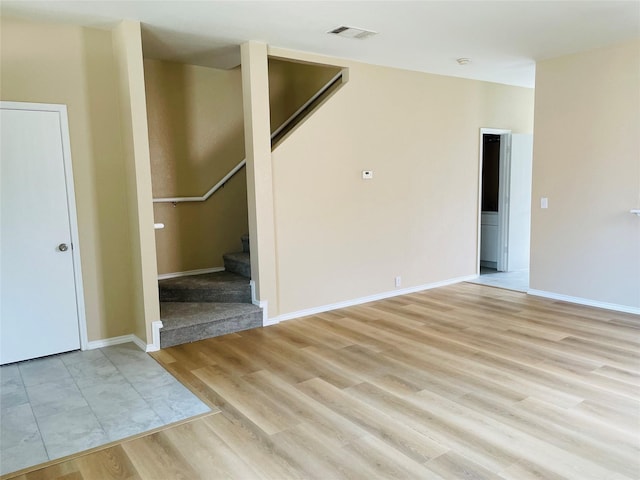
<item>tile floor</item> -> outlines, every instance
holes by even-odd
[[[131,343],[93,350],[72,352],[13,364],[0,367],[0,475],[82,451],[206,412],[211,410],[154,360]]]
[[[521,270],[509,272],[499,272],[494,269],[489,269],[481,266],[481,272],[480,277],[469,282],[474,283],[523,292],[527,292],[529,288],[529,270]]]

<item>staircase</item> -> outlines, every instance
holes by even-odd
[[[262,309],[251,303],[251,291],[249,283],[251,272],[248,234],[242,237],[243,252],[224,254],[225,271],[167,279],[159,281],[160,303],[160,310],[163,327],[160,331],[160,347],[165,348],[262,326]]]
[[[160,331],[160,347],[165,348],[262,326],[263,318],[262,309],[252,304],[249,281],[251,277],[249,242],[249,236],[245,234],[242,238],[242,252],[223,254],[225,271],[161,280],[159,284],[160,302],[160,315],[163,326]],[[340,88],[345,81],[343,69],[339,67],[332,67],[339,71],[321,89],[310,98],[279,127],[271,135],[272,148],[281,141],[301,122]],[[178,203],[189,202],[205,202],[247,164],[244,158],[219,181],[201,196],[153,198],[153,203],[172,203],[175,207]]]

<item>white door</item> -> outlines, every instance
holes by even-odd
[[[0,320],[0,364],[8,363],[73,350],[80,348],[79,315],[74,260],[71,229],[67,182],[70,177],[65,172],[70,166],[64,135],[67,130],[65,106],[56,106],[60,111],[30,110],[10,102],[2,102],[0,122]]]
[[[510,184],[508,234],[508,271],[529,269],[530,240],[531,208],[533,134],[513,134],[511,140]]]

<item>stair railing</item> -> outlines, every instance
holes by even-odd
[[[176,197],[156,198],[152,199],[154,203],[172,203],[174,204],[186,202],[201,202],[205,201],[213,195],[218,190],[224,186],[229,179],[230,179],[240,170],[246,165],[246,159],[244,159],[230,170],[224,177],[202,196],[196,197]]]
[[[272,146],[292,129],[305,115],[317,101],[335,85],[342,81],[343,73],[341,69],[335,76],[331,79],[306,102],[297,110],[279,127],[271,134],[271,138]]]
[[[299,122],[317,101],[335,85],[342,81],[343,74],[342,70],[337,74],[315,94],[308,100],[279,127],[270,136],[272,145],[283,137]],[[152,203],[170,203],[174,204],[188,202],[203,202],[209,199],[215,192],[221,188],[239,171],[246,165],[246,157],[235,166],[218,182],[202,196],[182,197],[172,197],[154,198]]]

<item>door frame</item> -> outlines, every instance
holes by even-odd
[[[80,346],[81,350],[86,350],[88,345],[86,314],[84,295],[80,246],[73,172],[70,141],[70,135],[67,110],[67,106],[62,104],[51,104],[7,101],[0,101],[0,109],[7,110],[38,111],[58,113],[60,121],[60,132],[63,154],[63,163],[67,204],[67,208],[69,219],[71,243],[71,249],[74,277],[74,282]]]
[[[511,130],[491,128],[480,128],[479,139],[479,159],[478,182],[477,243],[477,258],[476,273],[480,276],[480,256],[481,234],[482,206],[482,179],[483,157],[483,136],[487,134],[500,135],[501,139],[500,146],[499,184],[498,203],[498,248],[497,271],[508,271],[508,249],[509,213],[510,179],[511,155]]]

